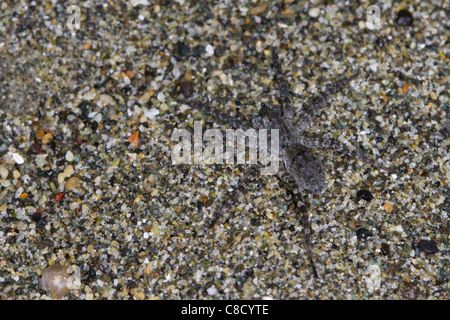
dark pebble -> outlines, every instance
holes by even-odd
[[[35,222],[38,222],[42,217],[40,213],[35,213],[31,216],[31,220]]]
[[[396,140],[393,136],[391,136],[388,138],[388,142],[391,144],[395,144]]]
[[[242,287],[244,285],[248,278],[246,274],[244,274],[246,273],[235,276],[236,286],[238,287]]]
[[[377,37],[376,44],[379,48],[383,48],[385,43],[383,38],[379,37],[378,39]]]
[[[420,240],[420,242],[418,244],[419,249],[423,251],[428,254],[437,252],[439,251],[437,247],[436,242],[433,240]]]
[[[42,153],[42,148],[41,144],[37,143],[33,143],[30,148],[29,151],[32,154],[36,155]]]
[[[252,224],[250,225],[257,226],[261,225],[261,222],[257,219],[252,218],[250,222]]]
[[[357,238],[361,240],[365,240],[369,237],[372,236],[372,233],[368,230],[364,228],[358,228],[356,232]]]
[[[366,190],[359,190],[357,193],[357,201],[358,201],[362,199],[368,201],[370,201],[374,198],[370,191]]]
[[[407,285],[406,286],[402,294],[403,298],[409,300],[416,300],[420,291],[418,287],[416,282],[412,282]]]
[[[98,128],[98,122],[96,121],[92,121],[91,124],[91,128],[93,132],[96,132]]]
[[[382,253],[385,255],[389,255],[390,253],[390,248],[388,244],[386,243],[382,243],[381,248]]]
[[[397,25],[402,26],[411,26],[413,22],[413,17],[411,13],[407,10],[403,9],[404,10],[400,10],[397,14],[396,21]]]
[[[148,65],[146,65],[144,74],[146,78],[147,77],[155,77],[157,74],[157,69],[155,68],[153,68]]]
[[[133,88],[130,86],[126,86],[122,88],[121,87],[120,91],[127,96],[131,96],[133,92]]]
[[[83,119],[88,119],[88,116],[90,112],[90,106],[88,101],[82,101],[77,107],[80,109],[81,113],[82,120]]]
[[[187,98],[191,97],[191,96],[193,93],[194,89],[193,82],[191,81],[184,81],[180,83],[180,90],[184,97]]]
[[[137,91],[137,94],[140,96],[144,94],[146,92],[147,88],[145,85],[143,85],[139,87]]]
[[[183,42],[179,42],[177,46],[178,55],[181,57],[183,57],[189,54],[190,52],[190,47]]]
[[[194,56],[196,57],[200,57],[205,51],[205,47],[201,45],[196,45],[198,46],[194,47]]]
[[[214,55],[217,57],[221,57],[226,51],[226,47],[224,46],[218,45],[220,46],[215,47],[214,51]]]
[[[397,272],[398,268],[398,264],[394,263],[393,264],[389,264],[386,268],[386,273],[391,275],[394,276]]]
[[[52,248],[53,246],[53,242],[51,240],[47,239],[43,238],[45,239],[43,239],[39,242],[38,243],[38,248],[42,249],[47,248]]]

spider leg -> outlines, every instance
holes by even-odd
[[[252,183],[258,179],[259,175],[259,171],[257,166],[251,166],[249,170],[246,173],[244,180],[240,179],[237,187],[235,188],[230,196],[228,196],[226,200],[218,212],[215,213],[212,221],[209,226],[209,229],[213,229],[219,219],[223,216],[237,203],[240,196],[248,191],[249,187]]]
[[[234,116],[232,116],[206,104],[196,100],[190,101],[180,99],[176,102],[188,105],[191,107],[202,111],[224,123],[228,123],[234,128],[240,128],[245,131],[252,126],[245,121],[244,121]]]
[[[297,209],[300,213],[304,229],[306,249],[309,262],[314,275],[317,279],[318,275],[315,265],[312,253],[311,232],[311,226],[309,222],[308,210],[304,200],[301,194],[298,189],[294,189],[293,192],[294,199]]]
[[[304,114],[304,116],[300,119],[296,125],[299,127],[300,131],[303,131],[311,126],[314,119],[320,107],[326,103],[333,95],[340,91],[350,83],[354,79],[359,75],[359,71],[358,71],[346,79],[337,82],[336,84],[332,85],[330,89],[324,94],[317,99],[309,108],[308,112]]]
[[[385,170],[390,173],[394,173],[397,171],[391,167],[387,167],[383,166],[380,162],[375,159],[370,158],[361,152],[354,150],[349,149],[344,145],[337,140],[333,138],[314,138],[301,136],[298,139],[297,143],[306,147],[310,148],[314,148],[314,147],[330,149],[330,148],[334,151],[343,154],[345,154],[355,159],[361,160],[379,169]]]
[[[292,180],[290,176],[287,172],[283,170],[279,170],[278,176],[285,184],[289,186],[289,190],[292,192],[292,196],[297,210],[300,214],[302,221],[303,228],[305,237],[305,245],[309,262],[314,276],[318,279],[318,274],[315,265],[312,252],[311,231],[311,226],[309,222],[308,210],[302,195],[300,189],[296,187],[291,187],[296,184]]]
[[[282,107],[285,120],[286,119],[292,119],[294,114],[294,110],[291,103],[291,94],[289,86],[286,80],[283,72],[281,66],[280,62],[276,48],[272,48],[272,66],[274,70],[274,80],[277,84],[279,93],[277,98]]]

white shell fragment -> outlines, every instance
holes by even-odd
[[[139,5],[149,5],[149,2],[146,0],[131,0],[131,4],[134,8],[135,7]]]
[[[24,163],[24,159],[23,158],[20,154],[16,153],[11,153],[11,156],[16,163],[18,164],[22,164]]]
[[[59,264],[56,264],[51,266],[45,270],[42,275],[40,284],[43,290],[48,291],[53,299],[59,299],[66,295],[70,290],[67,285],[69,276],[66,272],[66,267]]]

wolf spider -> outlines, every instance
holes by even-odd
[[[281,166],[277,174],[280,179],[291,192],[297,210],[301,216],[305,238],[305,242],[308,259],[314,276],[318,276],[312,254],[311,231],[307,205],[303,196],[304,191],[310,194],[317,194],[322,192],[326,186],[325,170],[321,160],[313,153],[312,148],[323,148],[332,150],[366,162],[376,167],[392,173],[394,169],[383,167],[377,160],[369,158],[360,152],[349,149],[332,138],[313,138],[302,135],[305,130],[312,127],[313,121],[319,110],[333,95],[345,87],[359,75],[358,71],[349,77],[335,83],[327,92],[323,94],[310,106],[309,111],[294,126],[293,122],[294,110],[291,101],[291,91],[283,73],[276,48],[272,48],[272,67],[274,71],[274,81],[278,88],[276,97],[282,109],[269,108],[263,105],[260,114],[249,121],[236,116],[232,116],[197,100],[187,101],[179,98],[178,102],[200,110],[214,117],[224,123],[228,123],[232,128],[246,130],[250,128],[259,129],[279,129]],[[214,227],[218,219],[222,216],[232,207],[234,200],[247,191],[249,183],[258,176],[252,169],[251,174],[247,174],[246,179],[234,190],[232,195],[227,199],[219,212],[215,213],[210,228]]]

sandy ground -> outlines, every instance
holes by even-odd
[[[73,266],[71,271],[81,282],[62,299],[448,299],[450,294],[449,214],[449,41],[449,1],[386,2],[380,5],[380,25],[374,20],[368,2],[352,7],[339,2],[249,1],[159,1],[155,3],[136,1],[85,1],[79,7],[81,28],[69,30],[77,11],[68,12],[65,1],[32,2],[2,1],[0,7],[0,247],[0,298],[5,299],[50,299],[50,294],[38,285],[44,270],[52,265]],[[393,174],[325,148],[311,150],[323,159],[327,175],[327,188],[320,195],[308,195],[314,259],[320,277],[314,278],[306,256],[303,226],[288,189],[274,176],[256,176],[212,230],[207,225],[251,170],[249,165],[172,164],[171,153],[176,143],[170,139],[175,128],[193,132],[194,120],[201,121],[204,128],[231,128],[206,114],[178,103],[176,99],[199,100],[244,120],[257,115],[262,103],[278,108],[271,64],[271,48],[277,48],[283,69],[292,90],[296,124],[314,100],[334,83],[359,70],[360,75],[322,107],[307,135],[313,137],[332,137],[398,171]]]

